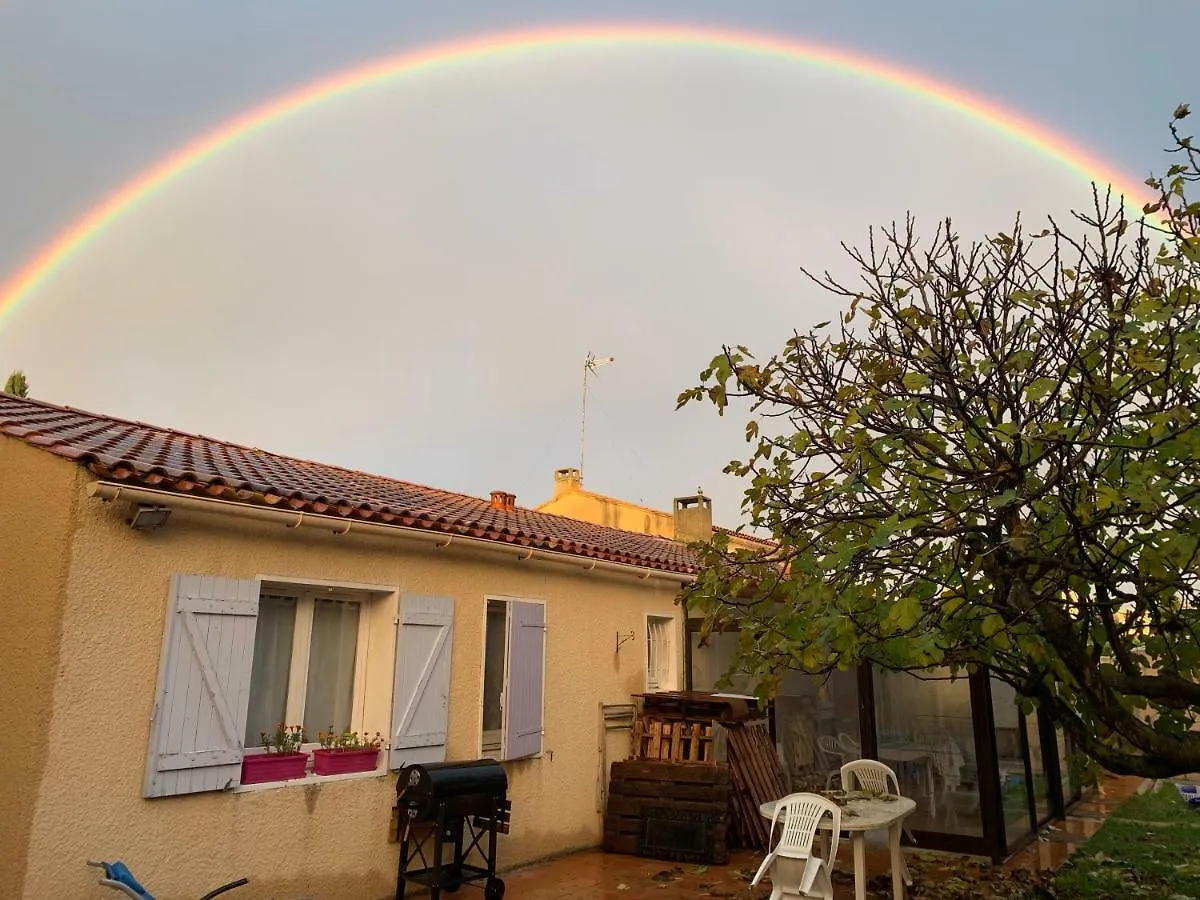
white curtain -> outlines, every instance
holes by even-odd
[[[314,742],[320,732],[331,730],[340,733],[350,730],[352,710],[356,649],[360,608],[356,601],[320,598],[314,604],[304,717],[304,727],[307,739]]]
[[[297,601],[295,597],[270,595],[262,595],[260,599],[255,642],[245,741],[247,747],[261,747],[261,732],[272,733],[285,718]]]

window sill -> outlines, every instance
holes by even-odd
[[[306,785],[384,777],[389,774],[388,770],[381,768],[375,770],[332,775],[317,775],[310,772],[303,778],[272,782],[264,782],[246,785],[240,785],[231,789],[230,793],[247,793]]]

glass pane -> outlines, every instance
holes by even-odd
[[[1032,832],[1027,788],[1025,763],[1020,731],[1020,711],[1016,704],[1016,692],[1007,684],[992,678],[991,688],[994,725],[1006,842],[1011,847]]]
[[[272,732],[285,718],[297,601],[294,597],[262,595],[259,602],[245,738],[246,747],[261,747],[261,733]]]
[[[357,602],[332,598],[319,598],[314,603],[304,718],[305,736],[310,741],[315,741],[321,731],[344,732],[350,730],[352,711],[356,649],[360,608]]]
[[[738,646],[739,636],[738,632],[715,632],[709,635],[704,646],[700,646],[700,636],[698,632],[692,632],[689,637],[691,645],[691,668],[693,689],[699,691],[717,691],[716,684],[726,672]],[[730,687],[724,688],[722,692],[753,696],[753,678],[743,673],[735,673]]]
[[[499,734],[503,725],[501,704],[505,673],[506,606],[503,602],[487,601],[485,646],[483,732],[495,732],[491,740],[485,737],[484,749],[499,749]]]
[[[1060,726],[1055,729],[1056,742],[1062,783],[1063,796],[1065,803],[1069,804],[1077,798],[1076,780],[1072,768],[1072,746],[1069,738]]]
[[[922,677],[902,672],[874,671],[876,724],[880,760],[896,771],[902,793],[917,800],[917,809],[906,823],[914,830],[982,837],[983,831],[970,690],[967,678],[949,679],[946,672],[935,670]]]
[[[834,672],[828,679],[797,672],[786,674],[775,702],[776,730],[779,747],[793,791],[825,790],[830,775],[839,771],[843,763],[860,756],[857,672]]]
[[[1037,821],[1042,822],[1049,818],[1052,807],[1049,782],[1047,777],[1043,760],[1043,749],[1041,740],[1038,714],[1036,710],[1026,716],[1026,727],[1031,767],[1030,776],[1033,783]]]

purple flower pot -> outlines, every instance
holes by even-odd
[[[376,769],[380,749],[337,750],[321,748],[313,750],[314,773],[318,775],[331,775],[372,771]]]
[[[262,753],[243,756],[241,780],[242,785],[297,779],[305,777],[308,754],[303,753]]]

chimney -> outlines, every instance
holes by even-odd
[[[560,468],[555,471],[554,480],[554,495],[555,499],[570,493],[578,492],[582,487],[582,476],[580,470],[576,468]]]
[[[674,540],[687,543],[698,542],[710,543],[713,538],[712,500],[704,495],[700,488],[696,495],[675,498],[673,510]]]
[[[491,491],[489,505],[493,509],[508,511],[515,510],[516,495],[514,494],[502,491]]]

